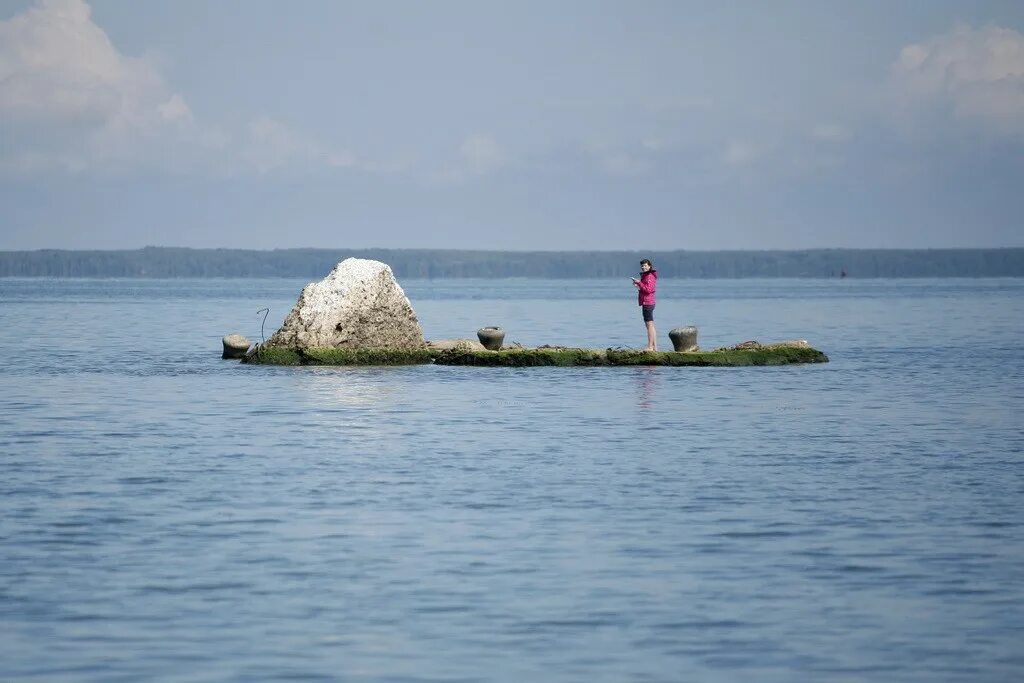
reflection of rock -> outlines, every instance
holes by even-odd
[[[408,299],[395,279],[389,266],[378,261],[350,258],[340,262],[324,280],[306,285],[280,329],[267,340],[266,345],[299,348],[332,347],[355,349],[398,349],[423,348],[424,342],[421,327]]]
[[[238,334],[230,334],[223,337],[222,341],[223,347],[222,358],[227,359],[240,358],[244,357],[251,344],[249,340],[243,336]]]

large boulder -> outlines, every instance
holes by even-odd
[[[386,263],[370,260],[350,258],[339,263],[324,280],[306,285],[282,326],[267,340],[266,345],[299,348],[334,347],[353,349],[407,349],[425,347],[422,330],[411,304]]]

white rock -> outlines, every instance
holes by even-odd
[[[423,334],[414,310],[388,265],[378,261],[350,258],[339,263],[324,280],[306,285],[280,329],[267,340],[267,345],[300,348],[322,347],[407,349],[424,347]]]

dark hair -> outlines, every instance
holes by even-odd
[[[653,265],[651,261],[650,260],[645,258],[640,261],[640,265],[646,264],[649,266],[653,269]]]

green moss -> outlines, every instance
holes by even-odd
[[[431,352],[426,349],[366,349],[354,350],[334,348],[321,348],[306,350],[311,364],[332,365],[399,365],[422,364],[431,362],[432,358]]]
[[[397,365],[424,364],[432,361],[432,352],[426,349],[366,349],[322,348],[296,349],[281,347],[259,347],[247,356],[243,362],[255,364],[274,365],[323,365],[344,366],[367,365]]]
[[[448,365],[517,367],[558,366],[592,366],[607,365],[607,360],[603,351],[572,348],[539,348],[535,349],[512,349],[497,351],[486,351],[453,349],[439,352],[434,360],[439,364]]]
[[[611,350],[607,352],[609,364],[622,366],[635,365],[698,366],[762,366],[828,362],[828,358],[824,353],[812,348],[782,347],[753,349],[721,349],[712,351],[687,353],[665,352],[651,352],[627,350]]]
[[[247,353],[241,362],[248,364],[279,365],[289,366],[292,365],[302,365],[302,355],[296,350],[284,347],[270,347],[258,345]]]
[[[813,348],[769,346],[752,349],[720,349],[712,351],[687,353],[657,352],[617,349],[602,350],[571,348],[510,349],[501,351],[416,349],[409,350],[383,349],[354,350],[335,348],[295,349],[280,347],[260,347],[243,359],[245,363],[272,365],[400,365],[434,363],[443,365],[509,367],[558,366],[563,367],[628,366],[763,366],[829,362],[825,354]]]

